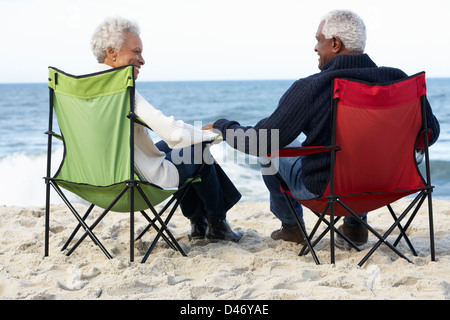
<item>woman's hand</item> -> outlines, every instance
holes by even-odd
[[[202,130],[213,130],[213,124],[215,123],[211,123],[207,125],[203,127],[202,126]]]

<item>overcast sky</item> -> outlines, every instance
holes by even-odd
[[[74,74],[90,73],[96,61],[90,50],[90,38],[96,26],[108,16],[120,16],[137,21],[140,25],[146,63],[140,74],[140,81],[194,80],[279,79],[297,79],[317,72],[317,56],[313,49],[315,44],[315,34],[321,17],[327,12],[334,9],[350,9],[358,13],[366,22],[368,33],[366,51],[379,66],[395,66],[410,74],[425,70],[429,77],[450,77],[450,42],[445,38],[449,28],[446,22],[450,13],[450,0],[379,0],[375,1],[335,0],[310,1],[302,0],[82,0],[75,1],[61,0],[0,0],[0,27],[2,31],[0,57],[0,83],[17,82],[45,82],[47,78],[47,66],[53,66]]]

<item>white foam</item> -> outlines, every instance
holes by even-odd
[[[227,144],[223,143],[222,144],[211,146],[211,153],[236,186],[242,195],[241,201],[269,201],[269,193],[264,183],[260,172],[257,158],[252,156],[248,156],[230,147]]]
[[[45,201],[46,186],[43,178],[46,174],[46,168],[47,158],[46,154],[33,155],[20,153],[22,154],[14,154],[0,159],[0,175],[1,179],[0,188],[0,205],[17,206],[45,206]],[[211,148],[211,152],[217,161],[235,184],[238,189],[243,195],[242,201],[268,201],[268,194],[256,165],[257,161],[255,157],[248,157],[222,143]],[[60,165],[64,149],[60,147],[53,152],[52,161],[52,174],[54,174]],[[52,188],[51,190],[51,203],[56,204],[62,203],[62,201]],[[71,201],[81,201],[75,195],[68,193],[68,196]]]
[[[14,154],[0,159],[0,176],[2,177],[0,185],[0,205],[29,206],[44,206],[45,202],[46,186],[43,178],[46,174],[47,158],[46,154],[33,155],[25,154]],[[62,147],[54,151],[52,162],[52,173],[55,173],[61,162],[63,151]],[[51,202],[56,204],[63,203],[52,189],[51,196]],[[75,195],[69,194],[69,198],[72,200],[76,199]]]

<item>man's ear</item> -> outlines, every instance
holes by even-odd
[[[334,36],[332,38],[332,50],[335,54],[339,54],[345,47],[342,41],[338,37]]]

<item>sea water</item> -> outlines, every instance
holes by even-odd
[[[45,184],[43,178],[46,174],[47,137],[44,133],[48,128],[48,90],[46,82],[33,84],[0,84],[0,205],[41,206],[45,204]],[[261,119],[270,115],[276,107],[280,98],[294,80],[262,80],[258,81],[205,81],[183,82],[137,82],[137,89],[149,102],[168,116],[172,115],[176,118],[199,127],[220,118],[225,118],[238,121],[243,125],[254,125]],[[440,139],[430,148],[432,182],[435,187],[433,198],[450,200],[450,78],[428,78],[428,98],[441,126]],[[212,153],[236,185],[243,195],[242,201],[268,201],[268,193],[262,181],[257,157],[244,155],[222,143],[212,147]],[[52,164],[52,174],[58,168],[63,152],[62,145],[56,142],[53,146],[55,160]],[[52,196],[52,203],[60,203],[58,197]],[[154,140],[159,141],[158,137],[152,133]]]

